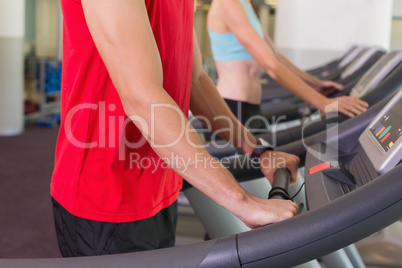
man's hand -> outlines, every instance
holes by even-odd
[[[265,151],[261,156],[259,161],[261,170],[265,177],[269,180],[272,186],[274,174],[278,169],[287,167],[291,174],[291,185],[297,181],[297,173],[300,160],[297,156],[290,154],[281,152],[273,151]]]
[[[275,223],[292,217],[296,215],[298,211],[298,205],[292,201],[288,200],[270,199],[262,199],[252,196],[249,198],[254,199],[250,203],[251,207],[246,212],[245,217],[239,216],[238,215],[239,219],[243,221],[249,228],[253,229],[264,226],[268,224]]]
[[[243,196],[237,196],[234,202],[230,204],[232,208],[227,208],[247,226],[252,229],[281,221],[292,217],[296,215],[298,211],[298,205],[289,200],[269,199],[264,199],[258,198],[246,192],[244,192]],[[297,156],[281,152],[267,150],[259,157],[259,162],[262,173],[265,175],[272,185],[274,174],[278,169],[287,167],[291,174],[291,183],[297,182],[297,172],[300,160]]]
[[[259,199],[253,196],[251,198],[255,204],[248,212],[247,217],[244,218],[240,216],[239,217],[249,228],[254,229],[271,223],[275,223],[292,217],[296,215],[298,211],[298,205],[292,201],[288,200],[269,199]],[[297,156],[281,152],[271,151],[266,151],[261,156],[259,160],[262,173],[265,175],[272,185],[275,172],[279,169],[285,167],[291,172],[291,185],[297,181],[297,172],[300,160]]]

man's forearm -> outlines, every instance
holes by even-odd
[[[161,88],[150,88],[145,92],[152,93],[152,98],[142,98],[142,102],[141,107],[138,107],[139,103],[133,105],[135,112],[130,118],[142,132],[153,149],[171,168],[195,187],[205,194],[240,218],[245,215],[246,208],[253,204],[253,198],[243,190],[233,177],[220,162],[212,157],[205,148],[199,136],[193,128],[179,108],[165,91]],[[126,101],[126,105],[130,105],[130,101]]]

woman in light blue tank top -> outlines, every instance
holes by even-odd
[[[326,107],[334,101],[338,101],[339,111],[351,117],[365,111],[368,104],[356,98],[347,96],[332,99],[325,97],[326,93],[342,89],[342,85],[329,81],[322,81],[299,69],[282,55],[276,51],[270,39],[263,31],[257,16],[249,0],[214,0],[210,7],[207,23],[213,56],[216,64],[218,75],[218,82],[217,87],[220,93],[238,117],[244,116],[240,119],[244,124],[251,116],[259,114],[262,90],[259,81],[261,67],[284,88],[321,111],[325,111]],[[238,111],[234,107],[252,110],[252,112]]]

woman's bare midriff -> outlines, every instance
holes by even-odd
[[[261,85],[259,81],[261,70],[258,64],[255,60],[234,60],[232,61],[217,61],[215,62],[218,74],[218,80],[217,87],[221,96],[226,99],[247,102],[253,104],[261,104]]]

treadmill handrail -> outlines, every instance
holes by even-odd
[[[398,220],[402,215],[402,205],[400,192],[402,191],[402,180],[399,179],[399,175],[402,171],[402,165],[399,166],[373,181],[342,197],[321,207],[281,222],[243,233],[222,238],[185,246],[141,252],[93,257],[46,259],[0,259],[0,267],[99,267],[159,267],[168,265],[175,267],[288,267],[297,265],[316,258],[351,244],[380,230]]]
[[[331,252],[349,245],[380,230],[398,220],[402,215],[402,197],[400,193],[402,189],[402,182],[399,175],[402,171],[402,165],[399,166],[369,183],[344,196],[337,199],[319,208],[307,212],[279,223],[249,232],[238,234],[238,241],[239,255],[242,267],[288,267],[300,264],[327,254]],[[258,245],[263,250],[256,250],[252,245]],[[271,234],[268,241],[266,236],[268,229]],[[290,247],[287,241],[293,241]]]

